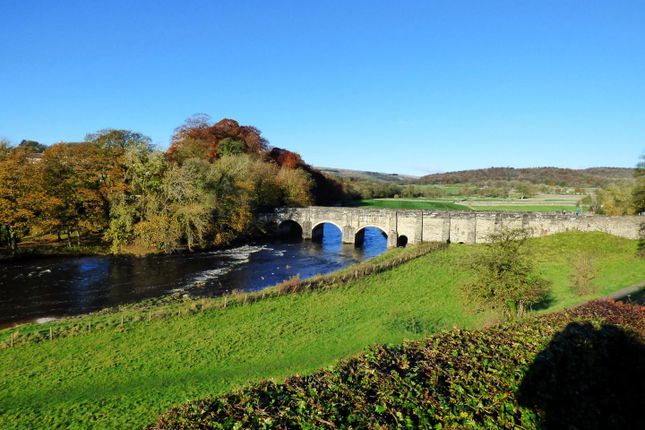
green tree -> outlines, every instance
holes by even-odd
[[[103,237],[111,244],[112,252],[116,253],[134,242],[136,238],[135,231],[135,225],[150,215],[149,211],[157,207],[157,197],[161,190],[164,171],[166,167],[163,154],[146,145],[132,145],[125,149],[123,160],[124,177],[121,191],[112,193],[110,197],[110,205],[109,226]]]
[[[645,213],[645,154],[641,156],[641,161],[639,162],[635,171],[636,184],[633,193],[633,201],[635,213],[640,214]],[[645,258],[645,221],[641,223],[639,232],[638,253],[641,257]]]
[[[291,207],[304,207],[312,204],[311,190],[313,186],[313,181],[309,175],[303,170],[297,169],[281,168],[278,173],[277,177],[277,181],[282,191],[282,204]]]
[[[211,174],[211,167],[206,161],[195,159],[188,160],[180,166],[172,163],[166,167],[159,190],[147,197],[142,219],[138,222],[134,228],[137,239],[143,246],[154,247],[168,253],[176,249],[184,242],[190,251],[197,246],[204,246],[211,226],[212,213],[214,204],[214,197],[208,190],[208,184]]]
[[[36,141],[28,140],[22,140],[18,146],[19,148],[23,148],[28,151],[35,153],[41,153],[45,151],[47,147],[47,146]]]
[[[635,174],[636,184],[633,190],[633,200],[634,208],[636,213],[641,213],[645,212],[645,155],[641,155],[641,160],[638,164],[635,170]]]
[[[244,142],[240,140],[236,140],[228,137],[221,140],[218,145],[217,149],[217,153],[219,157],[234,155],[239,155],[244,153],[246,148]]]
[[[468,286],[469,292],[489,306],[493,308],[501,309],[506,317],[510,318],[521,317],[533,306],[545,300],[548,296],[550,289],[550,282],[542,278],[535,272],[528,240],[529,232],[524,229],[505,229],[491,234],[488,238],[489,242],[475,256],[471,263],[476,277]]]
[[[623,184],[609,184],[606,188],[598,189],[595,194],[594,211],[599,214],[611,216],[631,215],[635,213],[633,192],[634,186],[630,184],[625,183]]]

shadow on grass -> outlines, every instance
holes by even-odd
[[[517,397],[521,405],[533,409],[541,416],[544,429],[626,429],[645,428],[645,343],[634,333],[613,325],[603,325],[598,329],[589,323],[570,323],[563,331],[555,335],[547,347],[539,354],[531,365],[520,386]]]
[[[532,306],[531,309],[536,311],[546,309],[552,306],[554,302],[554,298],[551,292],[549,292],[544,298]]]

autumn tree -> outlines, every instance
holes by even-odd
[[[295,169],[299,167],[303,167],[305,163],[303,161],[300,155],[294,152],[285,149],[274,147],[269,153],[269,157],[277,163],[281,167],[291,169]]]
[[[218,149],[222,141],[228,138],[227,145],[232,141],[242,143],[244,153],[262,155],[267,151],[268,141],[261,136],[261,132],[257,128],[250,126],[241,126],[237,121],[230,119],[223,119],[211,125],[209,116],[203,114],[199,114],[191,117],[181,126],[176,129],[171,140],[171,144],[168,150],[169,159],[179,162],[191,158],[203,158],[211,162],[223,155],[232,155],[219,153]]]
[[[56,198],[59,203],[53,209],[51,224],[55,230],[67,233],[69,244],[72,233],[76,233],[77,243],[80,244],[80,235],[88,233],[99,233],[107,227],[109,219],[109,202],[106,191],[106,184],[112,182],[109,172],[113,170],[113,163],[99,145],[91,142],[61,143],[53,145],[46,150],[42,161],[44,181],[44,187],[48,195]]]
[[[31,161],[28,157],[30,152],[24,148],[10,149],[6,144],[0,144],[0,224],[9,244],[10,249],[15,252],[20,240],[29,233],[44,219],[44,215],[51,206],[57,204],[57,200],[47,195],[42,188],[40,165]]]

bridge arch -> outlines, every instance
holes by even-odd
[[[385,239],[387,244],[388,238],[387,231],[383,228],[376,225],[364,225],[357,229],[354,235],[354,243],[356,247],[363,247],[365,239],[365,234],[367,229],[372,229],[378,231]]]
[[[408,243],[408,237],[405,235],[399,235],[397,239],[397,247],[406,247]]]
[[[303,239],[303,227],[298,222],[291,219],[287,219],[279,223],[277,228],[278,236],[282,238],[289,239]]]
[[[324,228],[325,224],[331,225],[337,229],[339,237],[339,241],[342,242],[343,230],[341,226],[334,222],[325,220],[326,221],[321,221],[316,223],[312,228],[311,233],[311,238],[313,241],[322,242],[324,234]]]

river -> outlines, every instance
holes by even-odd
[[[186,254],[158,255],[138,258],[126,256],[55,257],[0,263],[0,328],[24,322],[45,320],[90,312],[109,307],[178,292],[198,296],[217,296],[233,290],[257,291],[297,275],[303,278],[328,273],[378,255],[386,249],[386,238],[376,229],[366,229],[365,242],[362,248],[341,244],[341,232],[336,228],[325,223],[322,243],[307,241],[292,242],[278,241],[251,244],[224,250]]]

